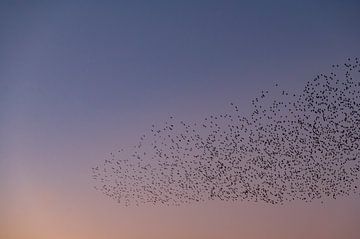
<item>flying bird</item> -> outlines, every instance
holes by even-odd
[[[95,188],[124,206],[149,204],[158,205],[179,205],[210,200],[263,202],[277,204],[298,200],[309,202],[331,198],[335,199],[359,193],[360,158],[360,66],[358,58],[349,59],[343,64],[333,64],[331,73],[318,75],[312,80],[308,81],[300,92],[289,92],[276,84],[274,89],[264,90],[252,100],[252,111],[248,116],[241,115],[239,107],[234,102],[229,103],[232,109],[225,113],[208,115],[202,122],[192,122],[177,121],[173,115],[161,126],[152,125],[148,132],[144,133],[133,147],[122,149],[110,154],[101,165],[92,168],[92,177],[96,183]]]

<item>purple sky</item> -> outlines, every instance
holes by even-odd
[[[90,174],[91,167],[99,163],[112,151],[137,142],[138,137],[154,123],[160,123],[170,115],[190,121],[196,121],[210,114],[226,111],[230,101],[238,103],[246,116],[253,96],[277,83],[288,90],[297,90],[317,74],[329,70],[332,64],[341,63],[348,57],[360,56],[360,3],[356,1],[149,1],[81,1],[73,0],[46,4],[35,1],[0,1],[0,238],[63,238],[255,238],[360,238],[360,208],[359,198],[341,199],[325,205],[297,204],[271,207],[267,205],[245,203],[233,204],[210,203],[172,208],[123,208],[93,189]]]

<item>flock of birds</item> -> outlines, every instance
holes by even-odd
[[[233,110],[227,113],[210,115],[201,122],[189,123],[178,121],[171,117],[160,128],[153,125],[147,133],[141,136],[139,142],[127,150],[122,149],[110,155],[102,164],[92,168],[92,176],[96,183],[95,188],[124,206],[150,204],[174,205],[211,200],[264,202],[274,204],[297,200],[302,200],[308,202],[353,195],[358,193],[360,170],[360,73],[359,58],[347,59],[346,64],[334,65],[330,74],[320,74],[306,84],[300,93],[294,94],[281,89],[276,84],[273,91],[262,91],[252,102],[252,113],[246,117],[242,116],[237,105],[230,103]]]

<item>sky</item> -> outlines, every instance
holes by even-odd
[[[213,202],[175,207],[148,206],[126,209],[95,190],[91,178],[91,167],[98,164],[112,152],[122,147],[136,143],[140,135],[154,123],[162,122],[171,115],[189,121],[196,121],[211,114],[227,111],[230,102],[236,102],[245,114],[249,111],[251,99],[262,90],[267,89],[276,83],[289,90],[299,89],[317,74],[328,71],[331,65],[344,62],[348,57],[360,57],[360,2],[351,0],[337,1],[161,1],[85,1],[74,0],[61,2],[19,1],[0,1],[0,238],[12,239],[29,238],[39,239],[146,238],[230,238],[360,238],[360,207],[359,198],[344,198],[324,204],[295,202],[285,205],[272,205],[244,202],[235,203]]]

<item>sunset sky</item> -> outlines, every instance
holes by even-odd
[[[237,202],[210,202],[172,207],[153,206],[123,207],[94,189],[90,168],[101,163],[112,151],[135,144],[142,133],[171,115],[189,121],[196,121],[214,113],[229,111],[229,102],[237,102],[245,116],[249,111],[251,99],[262,90],[270,88],[276,83],[289,90],[297,90],[319,73],[329,71],[332,64],[342,63],[347,57],[360,57],[360,2],[355,0],[211,1],[85,1],[73,0],[69,1],[0,1],[0,239],[167,239],[234,239],[337,238],[360,239],[360,197],[351,197],[319,203],[292,202],[284,205],[270,205],[263,203]]]

